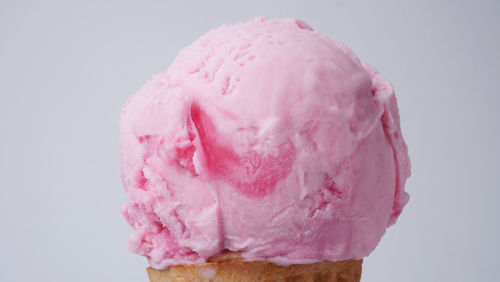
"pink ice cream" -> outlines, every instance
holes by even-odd
[[[129,198],[121,211],[134,229],[129,241],[130,250],[147,257],[151,265],[159,270],[180,263],[201,263],[225,250],[240,251],[246,260],[266,259],[281,264],[309,263],[327,260],[358,259],[368,255],[376,246],[388,227],[396,221],[408,199],[404,185],[411,172],[406,146],[401,134],[398,110],[393,88],[373,67],[362,64],[347,47],[331,40],[299,20],[258,18],[247,22],[214,29],[181,51],[169,69],[155,76],[127,102],[121,116],[122,180]]]

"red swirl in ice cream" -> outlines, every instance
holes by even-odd
[[[128,244],[133,251],[147,257],[153,267],[162,269],[174,264],[203,262],[225,250],[238,251],[248,260],[267,259],[280,264],[307,263],[328,260],[333,261],[365,257],[375,248],[388,226],[394,223],[409,198],[403,186],[411,171],[406,146],[402,137],[396,100],[391,85],[372,67],[362,64],[348,48],[329,39],[299,20],[258,18],[248,22],[214,29],[180,52],[170,68],[164,73],[158,74],[129,99],[121,115],[122,180],[129,198],[122,211],[134,230]]]

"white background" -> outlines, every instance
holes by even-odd
[[[234,23],[258,16],[300,18],[328,36],[349,46],[363,61],[375,65],[394,85],[400,106],[404,136],[408,143],[413,167],[412,176],[406,184],[411,199],[396,225],[390,228],[378,247],[365,261],[362,282],[384,281],[500,281],[500,226],[498,201],[500,197],[500,92],[500,1],[178,1],[0,1],[0,281],[10,282],[21,281],[146,281],[146,259],[127,250],[126,241],[131,231],[119,211],[126,198],[119,179],[119,113],[126,99],[154,74],[166,69],[179,50],[210,29],[224,23]]]

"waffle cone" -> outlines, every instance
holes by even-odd
[[[229,253],[221,256],[206,263],[199,264],[181,265],[172,266],[165,270],[157,270],[150,267],[147,270],[151,282],[162,282],[215,281],[236,281],[240,282],[263,281],[286,281],[303,282],[307,281],[314,282],[359,282],[361,276],[362,260],[347,260],[334,262],[326,261],[310,264],[298,264],[287,266],[280,266],[268,261],[243,261],[238,253]]]

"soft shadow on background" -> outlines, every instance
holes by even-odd
[[[411,199],[396,225],[389,229],[379,246],[365,261],[362,281],[499,281],[500,225],[497,201],[500,197],[500,94],[497,87],[500,76],[500,1],[168,1],[0,1],[0,281],[146,281],[146,259],[128,251],[126,241],[131,230],[120,214],[120,206],[127,199],[120,182],[118,120],[121,108],[127,98],[154,74],[165,70],[179,50],[210,29],[224,23],[234,23],[258,16],[300,18],[331,38],[344,43],[355,51],[362,61],[372,64],[394,84],[399,103],[404,136],[408,143],[414,171],[406,186]]]

